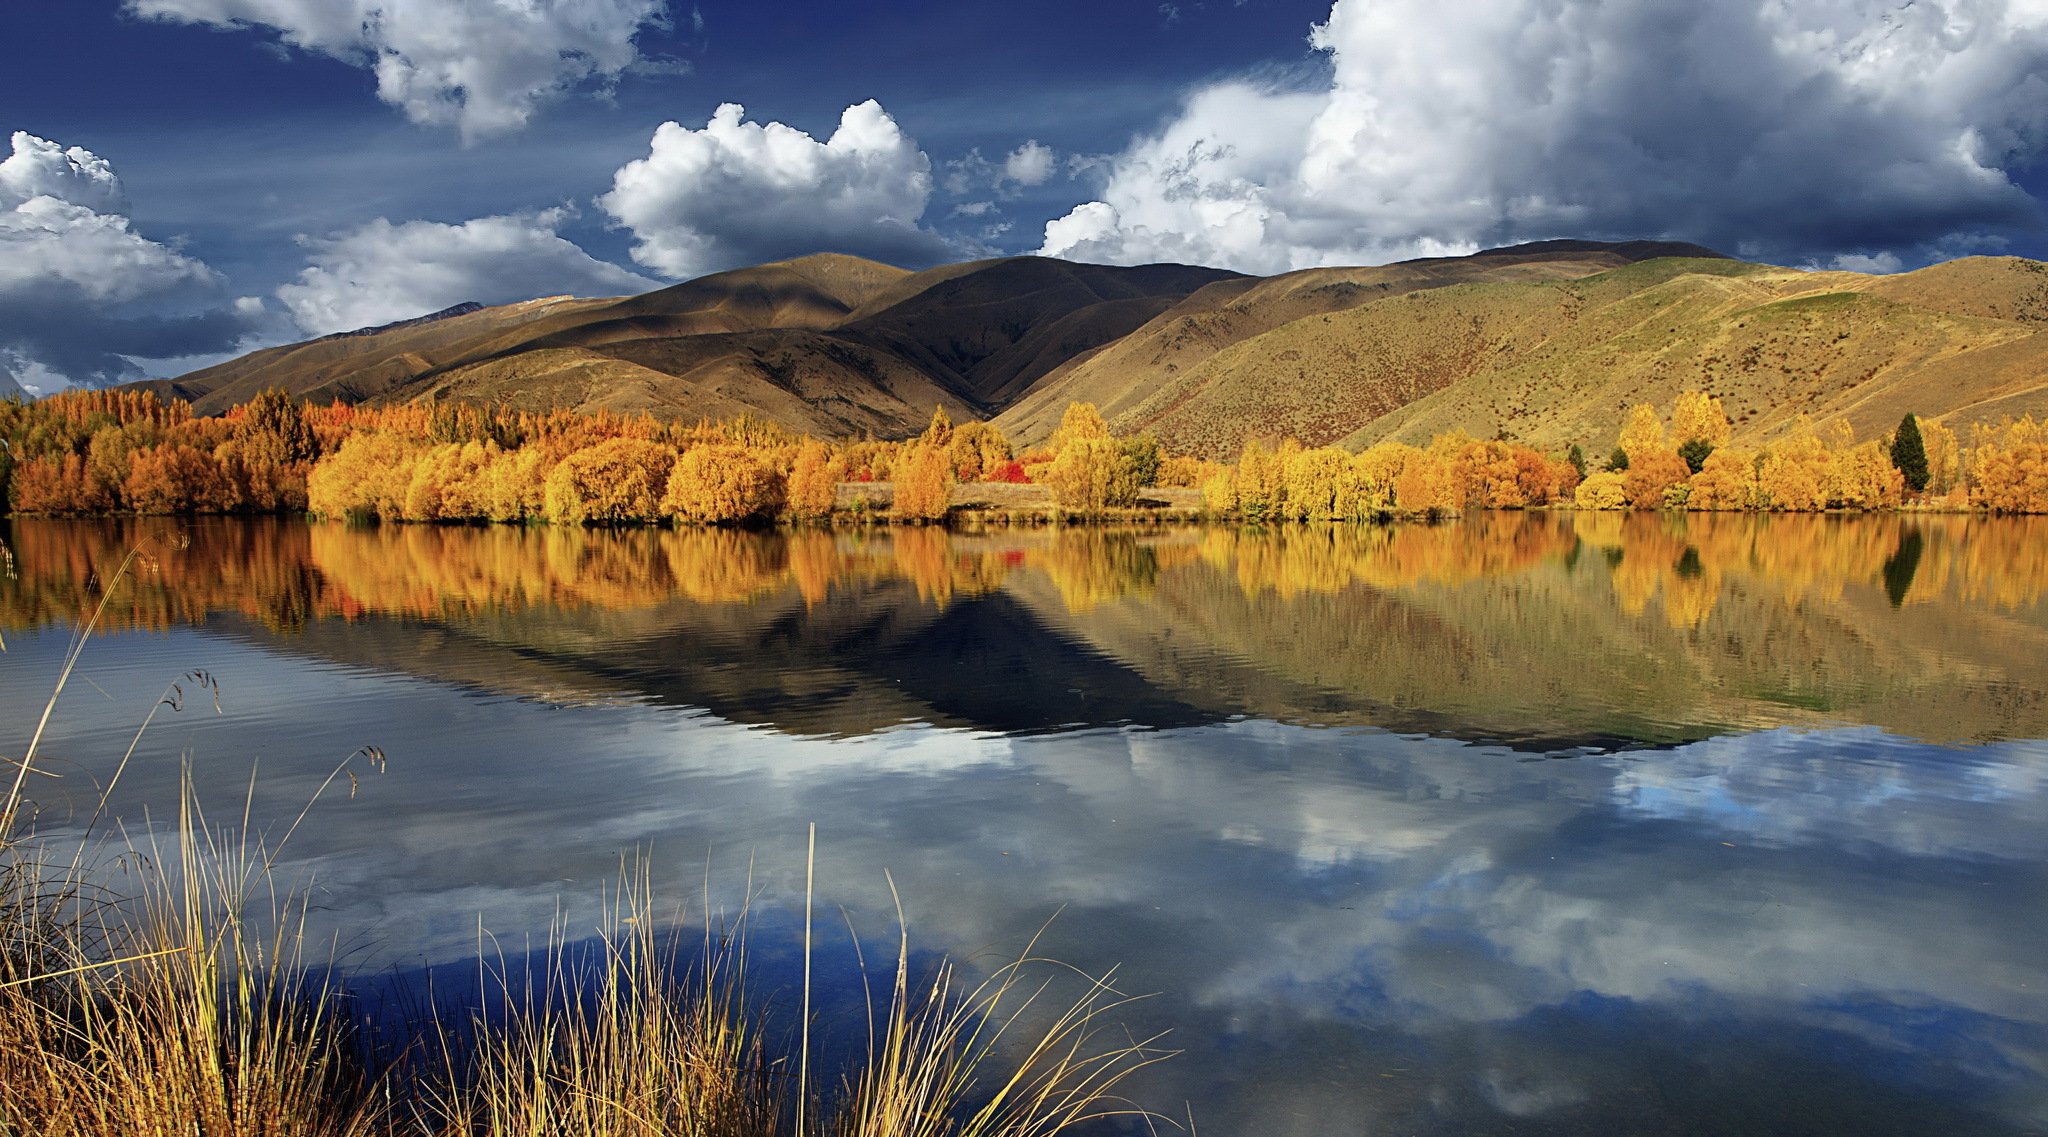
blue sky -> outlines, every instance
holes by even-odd
[[[413,315],[459,301],[628,292],[757,261],[831,248],[915,267],[972,257],[1037,252],[1111,264],[1177,260],[1268,273],[1327,264],[1370,263],[1556,236],[1679,238],[1778,263],[1894,270],[1966,253],[2042,254],[2043,147],[2048,145],[2048,14],[2036,0],[1739,0],[1706,6],[1669,0],[1256,0],[1160,3],[690,5],[674,0],[23,0],[0,9],[0,372],[34,389],[174,373],[249,348]]]

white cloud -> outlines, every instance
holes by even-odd
[[[0,362],[20,384],[41,393],[73,383],[129,377],[135,371],[134,359],[225,349],[247,330],[236,313],[219,307],[218,278],[204,263],[136,232],[125,212],[125,196],[111,163],[91,152],[15,131],[9,154],[0,164]],[[198,315],[180,315],[196,307],[213,308]]]
[[[672,277],[685,277],[819,251],[833,251],[913,264],[945,258],[950,250],[943,239],[918,225],[934,188],[930,160],[877,102],[872,100],[846,108],[836,131],[824,142],[786,124],[746,122],[742,106],[724,103],[700,131],[667,121],[652,136],[649,155],[617,170],[612,190],[597,203],[638,239],[632,254],[635,261]]]
[[[641,27],[666,22],[666,0],[128,0],[127,11],[145,17],[223,27],[261,26],[275,29],[284,44],[370,69],[376,76],[379,97],[419,124],[456,124],[467,140],[522,128],[537,106],[583,84],[612,82],[639,61],[634,38]]]
[[[1050,177],[1055,165],[1055,155],[1053,150],[1035,140],[1029,140],[1009,155],[1005,162],[1004,173],[1005,178],[1022,186],[1036,186],[1044,184]]]
[[[2042,156],[2048,124],[2048,8],[2034,0],[1940,0],[1900,6],[1887,0],[1780,0],[1725,5],[1623,0],[1595,5],[1542,0],[1338,0],[1310,41],[1329,56],[1329,78],[1306,91],[1238,81],[1198,89],[1173,121],[1115,158],[1100,199],[1049,225],[1043,253],[1124,263],[1177,259],[1261,271],[1466,251],[1482,245],[1555,236],[1675,236],[1718,245],[1731,252],[1802,259],[1844,253],[1872,256],[2035,221],[2040,208],[2004,171]]]
[[[484,217],[453,225],[418,220],[395,224],[381,217],[349,232],[323,237],[300,237],[310,254],[297,282],[280,287],[277,293],[301,328],[309,334],[326,334],[412,318],[467,301],[495,304],[557,294],[608,295],[635,293],[659,286],[656,282],[596,259],[556,232],[570,212],[559,209],[530,214]]]
[[[1809,270],[1833,270],[1878,275],[1898,273],[1905,269],[1905,264],[1899,256],[1889,251],[1882,251],[1874,255],[1852,254],[1841,254],[1822,261],[1810,262],[1803,266]]]
[[[127,206],[121,184],[110,163],[89,151],[79,147],[66,148],[21,130],[12,134],[10,155],[0,162],[0,207],[15,208],[35,197],[48,196],[99,211],[118,212]]]

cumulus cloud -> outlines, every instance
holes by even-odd
[[[377,325],[422,315],[463,302],[502,303],[551,294],[610,295],[642,292],[658,283],[597,259],[556,232],[573,214],[557,209],[528,214],[483,217],[456,224],[416,221],[395,224],[381,217],[349,232],[323,237],[300,237],[310,256],[297,281],[279,288],[277,294],[304,332],[317,335]]]
[[[226,350],[249,330],[247,318],[229,307],[189,315],[193,307],[219,304],[217,276],[203,263],[136,232],[125,213],[126,199],[112,164],[91,152],[18,131],[11,137],[11,154],[0,162],[0,370],[37,394],[73,383],[132,378],[139,360]]]
[[[1033,139],[1028,141],[1011,153],[1005,161],[1004,172],[1005,178],[1021,186],[1036,186],[1044,184],[1050,177],[1055,167],[1055,155],[1053,149]]]
[[[633,38],[641,27],[667,24],[666,0],[344,0],[128,0],[127,10],[138,16],[230,28],[263,27],[274,29],[284,45],[338,59],[373,71],[380,99],[399,108],[415,123],[456,125],[467,139],[514,131],[525,124],[538,105],[587,83],[608,84],[641,61]]]
[[[946,258],[951,250],[943,238],[918,225],[934,189],[930,160],[876,101],[847,107],[834,134],[822,142],[803,131],[778,122],[749,122],[739,104],[722,104],[703,129],[690,129],[671,121],[656,129],[648,155],[617,170],[612,190],[598,199],[599,205],[636,237],[634,261],[672,277],[685,277],[819,251],[837,251],[896,263],[921,264]]]
[[[2039,221],[2040,207],[2006,172],[2041,158],[2048,135],[2048,8],[2031,0],[1784,0],[1731,4],[1680,4],[1665,0],[1571,4],[1548,0],[1338,0],[1310,42],[1329,57],[1328,77],[1303,90],[1247,81],[1218,83],[1193,92],[1176,118],[1114,159],[1101,197],[1048,225],[1042,253],[1122,263],[1181,259],[1260,272],[1466,251],[1485,245],[1560,236],[1680,236],[1746,255],[1803,260],[1848,254],[1868,257],[1960,242]]]

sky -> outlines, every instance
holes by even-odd
[[[634,293],[721,270],[827,250],[907,266],[1030,253],[1115,265],[1177,260],[1257,273],[1445,254],[1553,237],[1681,239],[1769,263],[1892,272],[1971,253],[2048,256],[2048,0],[1055,0],[1006,6],[899,0],[888,5],[667,0],[18,0],[0,5],[0,392],[170,376],[259,347],[416,316],[459,302]]]

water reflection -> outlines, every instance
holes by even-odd
[[[1973,519],[1495,517],[1435,528],[757,535],[231,526],[13,526],[0,715],[27,722],[61,653],[78,587],[147,535],[153,552],[117,607],[125,631],[94,647],[49,745],[68,770],[102,771],[168,678],[199,665],[221,677],[227,712],[165,715],[116,807],[130,818],[175,790],[178,754],[200,755],[219,795],[239,806],[252,759],[263,759],[252,816],[288,819],[336,759],[367,741],[391,753],[391,770],[321,808],[295,838],[293,867],[317,874],[316,928],[366,965],[459,960],[475,949],[478,916],[508,945],[566,913],[585,927],[622,850],[653,850],[657,877],[690,892],[709,873],[724,905],[752,878],[764,912],[801,897],[804,825],[821,824],[821,895],[869,932],[889,926],[891,869],[922,947],[976,960],[1019,947],[1057,910],[1046,951],[1089,968],[1121,962],[1149,1028],[1171,1025],[1188,1053],[1143,1087],[1148,1101],[1190,1104],[1204,1133],[1325,1135],[1391,1132],[2002,1134],[2048,1129],[2048,745],[2043,744],[2042,530]],[[769,972],[789,947],[770,938],[759,952]]]
[[[366,529],[269,523],[136,521],[110,524],[17,521],[5,532],[14,572],[0,585],[0,626],[13,631],[68,619],[132,549],[141,551],[104,628],[157,630],[240,617],[253,637],[293,650],[552,700],[649,698],[797,732],[851,736],[910,720],[1010,732],[1123,723],[1170,726],[1246,715],[1493,739],[1538,749],[1677,741],[1726,730],[1855,721],[1941,742],[2048,735],[2048,530],[2039,519],[1756,517],[1491,513],[1440,526],[951,533],[930,528],[848,534],[424,527]]]

